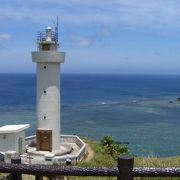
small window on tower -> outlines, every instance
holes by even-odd
[[[42,46],[42,50],[45,51],[50,51],[50,45],[48,44],[43,44]]]

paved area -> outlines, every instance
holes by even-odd
[[[40,152],[38,155],[38,152],[36,151],[37,153],[32,153],[32,151],[29,153],[23,153],[25,154],[21,155],[22,163],[25,164],[52,164],[52,162],[50,161],[45,161],[44,155],[47,154],[52,153],[48,151],[43,151],[43,153]],[[73,149],[71,153],[69,154],[74,155],[78,153],[80,149],[78,145],[75,143],[65,143],[61,145],[67,145],[71,147]],[[65,159],[66,155],[67,154],[60,156],[55,156],[58,157],[62,157],[62,158],[64,157]],[[35,149],[34,150],[35,152]]]

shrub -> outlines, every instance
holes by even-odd
[[[100,142],[101,142],[101,147],[102,145],[106,152],[107,153],[113,157],[115,160],[118,156],[123,155],[130,155],[129,150],[127,145],[122,145],[116,144],[118,143],[114,140],[113,140],[111,136],[106,136],[102,138]]]

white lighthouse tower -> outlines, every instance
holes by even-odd
[[[59,52],[58,49],[59,45],[58,40],[58,22],[55,28],[55,33],[51,27],[47,27],[45,32],[38,32],[37,41],[37,51],[32,52],[32,61],[37,63],[37,114],[38,126],[36,134],[36,151],[54,151],[59,149],[60,145],[60,64],[64,62],[65,58],[65,52]]]

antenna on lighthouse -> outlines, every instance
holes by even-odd
[[[55,42],[58,43],[58,15],[57,17],[55,27]]]

